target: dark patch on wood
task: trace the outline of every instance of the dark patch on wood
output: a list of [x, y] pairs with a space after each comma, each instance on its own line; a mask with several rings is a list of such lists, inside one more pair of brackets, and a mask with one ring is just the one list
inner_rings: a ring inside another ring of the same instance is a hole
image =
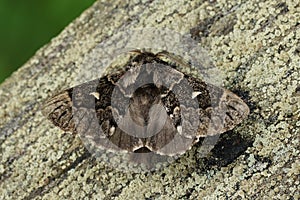
[[296, 96], [300, 95], [300, 86], [299, 84], [295, 90], [295, 95], [298, 95]]
[[236, 23], [236, 16], [232, 14], [229, 14], [222, 17], [215, 22], [211, 27], [210, 32], [212, 33], [209, 35], [214, 36], [219, 36], [224, 35], [224, 36], [228, 34], [233, 31], [234, 27], [234, 26]]
[[192, 38], [198, 41], [202, 39], [200, 38], [207, 37], [210, 33], [210, 29], [215, 21], [222, 17], [222, 15], [217, 15], [210, 18], [207, 18], [202, 21], [196, 26], [194, 28], [190, 29], [190, 33]]
[[288, 6], [285, 2], [280, 2], [282, 3], [276, 4], [278, 5], [274, 8], [279, 9], [280, 9], [280, 14], [285, 14], [289, 11]]
[[275, 121], [276, 123], [279, 115], [279, 113], [272, 113], [268, 118], [264, 120], [264, 124], [265, 123], [267, 127], [275, 123]]
[[234, 134], [230, 131], [226, 133], [221, 135], [219, 141], [216, 145], [212, 150], [211, 153], [212, 153], [208, 158], [204, 158], [204, 162], [208, 168], [215, 166], [219, 168], [224, 167], [235, 161], [237, 157], [238, 157], [244, 153], [248, 147], [251, 147], [254, 141], [252, 139], [248, 138], [244, 138], [238, 134]]
[[300, 54], [300, 46], [299, 46], [295, 49], [294, 54]]

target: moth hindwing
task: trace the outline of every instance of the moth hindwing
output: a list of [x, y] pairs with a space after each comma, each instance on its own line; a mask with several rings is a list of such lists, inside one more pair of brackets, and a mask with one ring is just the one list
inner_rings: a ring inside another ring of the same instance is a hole
[[238, 96], [228, 90], [215, 86], [189, 74], [179, 70], [177, 59], [173, 62], [169, 63], [161, 57], [174, 58], [166, 52], [155, 54], [136, 50], [128, 63], [124, 67], [97, 79], [62, 91], [46, 101], [43, 112], [52, 123], [65, 131], [79, 134], [84, 139], [92, 140], [94, 145], [100, 148], [118, 151], [134, 152], [147, 151], [162, 155], [178, 155], [183, 153], [198, 141], [199, 137], [205, 137], [220, 134], [232, 129], [244, 119], [249, 113], [249, 108]]

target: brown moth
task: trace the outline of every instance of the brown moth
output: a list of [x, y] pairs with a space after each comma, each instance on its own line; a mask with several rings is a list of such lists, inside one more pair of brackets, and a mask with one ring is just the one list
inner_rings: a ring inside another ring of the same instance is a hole
[[226, 89], [212, 85], [182, 70], [178, 66], [182, 64], [179, 60], [167, 52], [153, 53], [136, 50], [131, 52], [133, 55], [128, 63], [123, 68], [115, 70], [100, 78], [62, 91], [46, 101], [43, 111], [44, 115], [55, 125], [66, 131], [79, 134], [85, 138], [92, 139], [95, 146], [113, 151], [138, 152], [152, 152], [156, 154], [169, 156], [182, 154], [202, 137], [217, 135], [232, 129], [244, 119], [249, 113], [249, 108], [238, 96]]

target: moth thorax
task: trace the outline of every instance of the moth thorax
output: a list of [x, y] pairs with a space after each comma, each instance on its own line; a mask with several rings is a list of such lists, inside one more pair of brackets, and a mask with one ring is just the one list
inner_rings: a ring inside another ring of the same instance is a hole
[[[153, 84], [148, 84], [138, 88], [134, 93], [130, 100], [129, 110], [130, 114], [131, 117], [134, 122], [141, 126], [145, 126], [148, 122], [151, 117], [151, 108], [153, 111], [153, 106], [160, 104], [161, 100], [160, 93], [160, 89], [158, 88]], [[153, 114], [152, 115], [154, 118]]]

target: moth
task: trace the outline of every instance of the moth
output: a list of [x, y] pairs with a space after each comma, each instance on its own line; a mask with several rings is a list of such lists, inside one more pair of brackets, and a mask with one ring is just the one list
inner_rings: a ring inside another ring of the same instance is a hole
[[138, 50], [130, 51], [131, 56], [126, 65], [116, 69], [112, 69], [107, 75], [62, 91], [47, 100], [43, 108], [44, 115], [55, 125], [66, 131], [81, 135], [82, 140], [92, 140], [94, 146], [113, 151], [120, 151], [133, 153], [148, 152], [166, 156], [181, 155], [199, 141], [199, 138], [220, 134], [232, 129], [249, 115], [249, 108], [240, 97], [228, 90], [206, 82], [192, 75], [190, 66], [182, 64], [179, 58], [167, 52], [154, 53]]

